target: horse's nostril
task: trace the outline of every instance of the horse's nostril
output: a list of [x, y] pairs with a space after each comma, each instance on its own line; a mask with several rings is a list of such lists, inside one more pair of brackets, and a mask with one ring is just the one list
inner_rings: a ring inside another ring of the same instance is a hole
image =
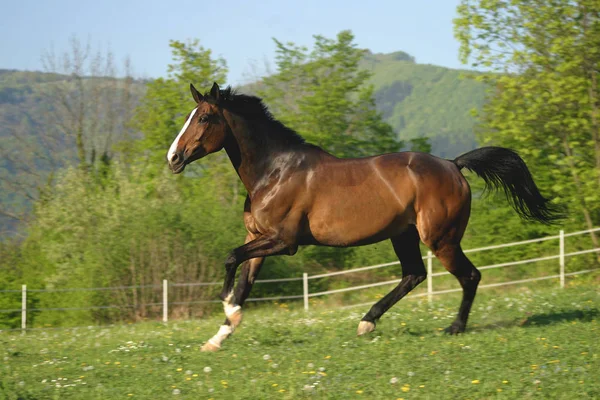
[[170, 163], [174, 163], [178, 161], [179, 160], [179, 156], [176, 152], [175, 154], [173, 154], [170, 161], [172, 162]]

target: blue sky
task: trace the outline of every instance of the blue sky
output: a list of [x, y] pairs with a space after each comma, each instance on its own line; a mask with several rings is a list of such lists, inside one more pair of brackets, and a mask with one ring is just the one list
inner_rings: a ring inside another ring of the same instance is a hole
[[393, 0], [387, 1], [315, 0], [293, 1], [278, 0], [158, 1], [123, 0], [79, 1], [66, 0], [44, 1], [21, 0], [4, 2], [0, 19], [0, 68], [31, 70], [42, 70], [40, 58], [43, 52], [52, 48], [58, 53], [68, 49], [70, 37], [74, 35], [85, 42], [89, 39], [94, 49], [111, 49], [119, 63], [126, 57], [130, 57], [135, 75], [139, 77], [156, 77], [166, 75], [166, 65], [171, 62], [169, 39], [184, 40], [198, 38], [203, 46], [226, 59], [229, 68], [228, 83], [238, 84], [264, 72], [265, 59], [272, 64], [275, 47], [272, 38], [310, 46], [313, 42], [312, 34], [319, 34], [333, 38], [342, 29], [351, 29], [359, 46], [377, 53], [386, 53], [400, 50], [408, 52], [420, 63], [427, 63], [456, 68], [464, 67], [458, 62], [458, 42], [454, 39], [452, 22], [459, 0]]

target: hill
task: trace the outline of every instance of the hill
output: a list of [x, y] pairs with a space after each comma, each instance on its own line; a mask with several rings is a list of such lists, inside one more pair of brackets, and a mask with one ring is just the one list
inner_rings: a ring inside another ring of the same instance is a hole
[[383, 114], [385, 119], [396, 131], [400, 139], [408, 139], [425, 136], [431, 139], [433, 154], [443, 157], [453, 158], [478, 146], [473, 132], [474, 120], [470, 113], [473, 108], [480, 108], [484, 102], [485, 86], [473, 80], [460, 78], [462, 74], [469, 71], [456, 70], [432, 65], [419, 64], [409, 55], [403, 52], [397, 52], [386, 54], [375, 54], [367, 53], [362, 65], [373, 72], [372, 82], [376, 90], [375, 94], [377, 107]]

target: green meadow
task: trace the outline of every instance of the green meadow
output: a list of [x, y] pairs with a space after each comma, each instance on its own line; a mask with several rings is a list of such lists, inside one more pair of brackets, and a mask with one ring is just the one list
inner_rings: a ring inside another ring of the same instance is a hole
[[431, 305], [423, 298], [408, 298], [398, 303], [379, 321], [376, 331], [364, 337], [356, 337], [356, 326], [368, 306], [346, 308], [314, 303], [308, 313], [303, 312], [301, 302], [264, 304], [246, 309], [243, 323], [217, 353], [200, 353], [200, 345], [215, 333], [223, 319], [220, 315], [201, 320], [174, 321], [167, 323], [151, 322], [103, 327], [96, 326], [62, 329], [32, 330], [23, 335], [18, 332], [0, 332], [0, 387], [1, 399], [293, 399], [299, 398], [358, 399], [420, 399], [557, 398], [600, 398], [599, 291], [596, 276], [582, 281], [573, 278], [566, 289], [549, 288], [540, 284], [503, 290], [482, 290], [476, 299], [467, 333], [450, 337], [441, 331], [454, 319], [460, 299], [459, 294], [437, 295]]

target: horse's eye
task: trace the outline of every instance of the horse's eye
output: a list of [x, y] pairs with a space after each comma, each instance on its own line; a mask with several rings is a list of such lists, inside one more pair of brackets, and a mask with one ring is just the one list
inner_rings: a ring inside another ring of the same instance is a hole
[[207, 123], [208, 121], [208, 117], [207, 115], [203, 115], [202, 117], [201, 115], [199, 122], [202, 123]]

